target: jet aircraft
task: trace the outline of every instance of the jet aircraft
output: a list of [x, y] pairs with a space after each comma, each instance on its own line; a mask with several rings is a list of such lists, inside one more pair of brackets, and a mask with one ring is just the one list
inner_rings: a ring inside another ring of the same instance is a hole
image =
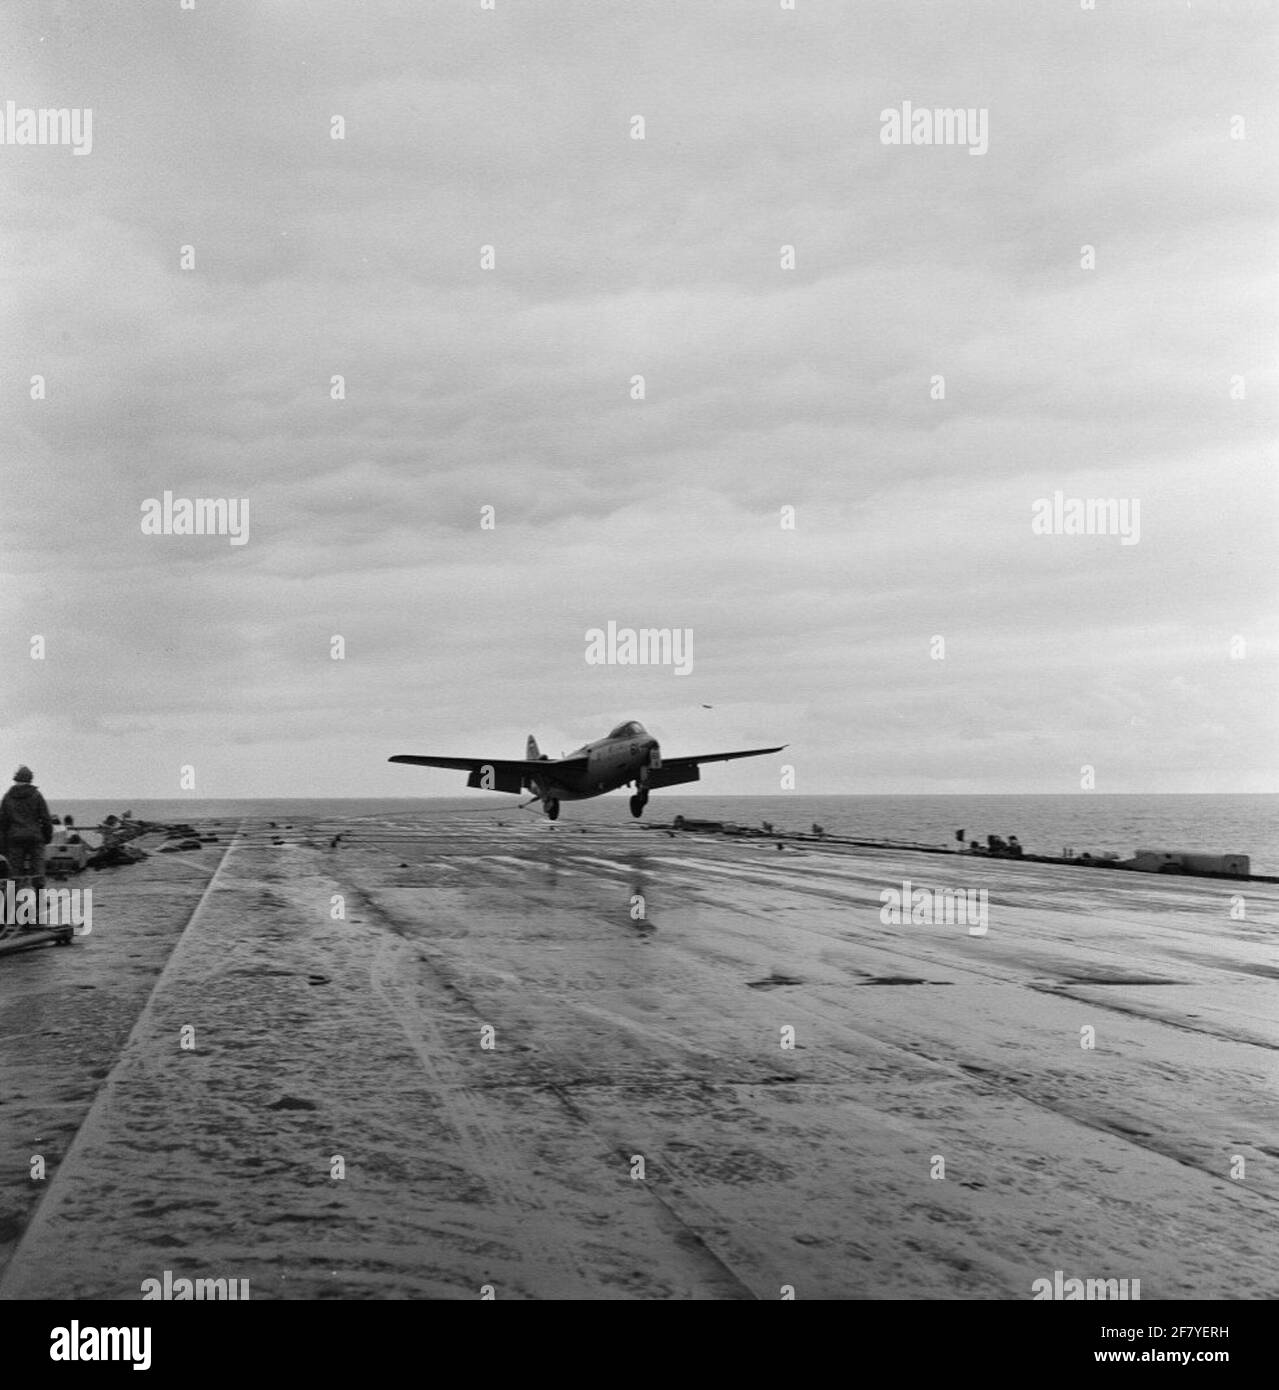
[[635, 785], [629, 804], [633, 817], [641, 817], [651, 789], [699, 781], [701, 762], [724, 761], [779, 752], [786, 746], [663, 759], [658, 741], [636, 720], [617, 725], [606, 737], [586, 744], [558, 760], [540, 753], [535, 737], [529, 736], [524, 760], [441, 757], [405, 754], [392, 756], [388, 761], [468, 771], [467, 786], [516, 794], [528, 791], [534, 793], [525, 806], [540, 801], [548, 819], [557, 820], [561, 801], [588, 799], [626, 785]]

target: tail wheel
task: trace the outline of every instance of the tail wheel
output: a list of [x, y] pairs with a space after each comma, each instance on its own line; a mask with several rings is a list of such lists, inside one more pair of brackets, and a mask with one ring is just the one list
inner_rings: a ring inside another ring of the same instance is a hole
[[557, 819], [559, 815], [560, 807], [559, 802], [553, 799], [549, 799], [544, 801], [544, 808], [547, 818], [553, 821]]

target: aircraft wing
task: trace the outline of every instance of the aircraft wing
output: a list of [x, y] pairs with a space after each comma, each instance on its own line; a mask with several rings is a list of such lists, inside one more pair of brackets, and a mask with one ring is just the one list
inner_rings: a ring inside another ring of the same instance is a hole
[[661, 764], [662, 769], [693, 767], [704, 762], [721, 761], [764, 755], [781, 751], [788, 745], [782, 745], [777, 747], [701, 755], [668, 758], [662, 755]]
[[465, 784], [469, 787], [518, 794], [524, 791], [528, 782], [550, 776], [573, 776], [588, 769], [588, 758], [553, 759], [524, 760], [439, 757], [428, 755], [394, 755], [387, 761], [466, 771], [469, 775]]
[[456, 758], [421, 755], [394, 755], [387, 761], [475, 772], [481, 772], [490, 767], [497, 776], [503, 774], [525, 777], [544, 775], [551, 771], [572, 772], [586, 769], [588, 759], [584, 758], [526, 760], [471, 758]]
[[660, 766], [648, 771], [645, 779], [648, 786], [654, 789], [700, 781], [699, 763], [715, 761], [726, 761], [741, 758], [758, 756], [781, 751], [786, 745], [780, 747], [671, 758], [661, 757]]

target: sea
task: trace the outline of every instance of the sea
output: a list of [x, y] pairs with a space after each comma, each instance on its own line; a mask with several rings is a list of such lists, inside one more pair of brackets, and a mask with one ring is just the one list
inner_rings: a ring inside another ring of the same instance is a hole
[[[1027, 854], [1114, 853], [1125, 859], [1139, 848], [1247, 854], [1254, 874], [1279, 875], [1279, 794], [1221, 794], [867, 795], [714, 797], [655, 794], [644, 813], [647, 821], [669, 821], [675, 817], [732, 821], [747, 827], [769, 822], [776, 830], [807, 832], [817, 823], [830, 835], [954, 848], [957, 832], [985, 844], [986, 835], [1017, 836]], [[407, 821], [491, 817], [508, 823], [517, 817], [541, 817], [540, 807], [517, 810], [517, 798], [476, 791], [471, 797], [370, 799], [137, 800], [126, 805], [107, 800], [57, 801], [50, 806], [55, 814], [71, 813], [80, 825], [90, 827], [108, 815], [130, 810], [135, 818], [162, 821], [207, 820], [327, 824], [350, 819]], [[560, 824], [614, 825], [631, 821], [626, 795], [616, 793], [587, 801], [562, 803]]]

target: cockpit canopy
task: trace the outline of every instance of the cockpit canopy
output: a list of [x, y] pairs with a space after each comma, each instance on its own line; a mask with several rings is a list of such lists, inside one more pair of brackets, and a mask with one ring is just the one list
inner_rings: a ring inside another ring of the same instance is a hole
[[634, 737], [646, 737], [646, 731], [638, 721], [628, 721], [619, 725], [609, 733], [609, 738], [616, 739]]

